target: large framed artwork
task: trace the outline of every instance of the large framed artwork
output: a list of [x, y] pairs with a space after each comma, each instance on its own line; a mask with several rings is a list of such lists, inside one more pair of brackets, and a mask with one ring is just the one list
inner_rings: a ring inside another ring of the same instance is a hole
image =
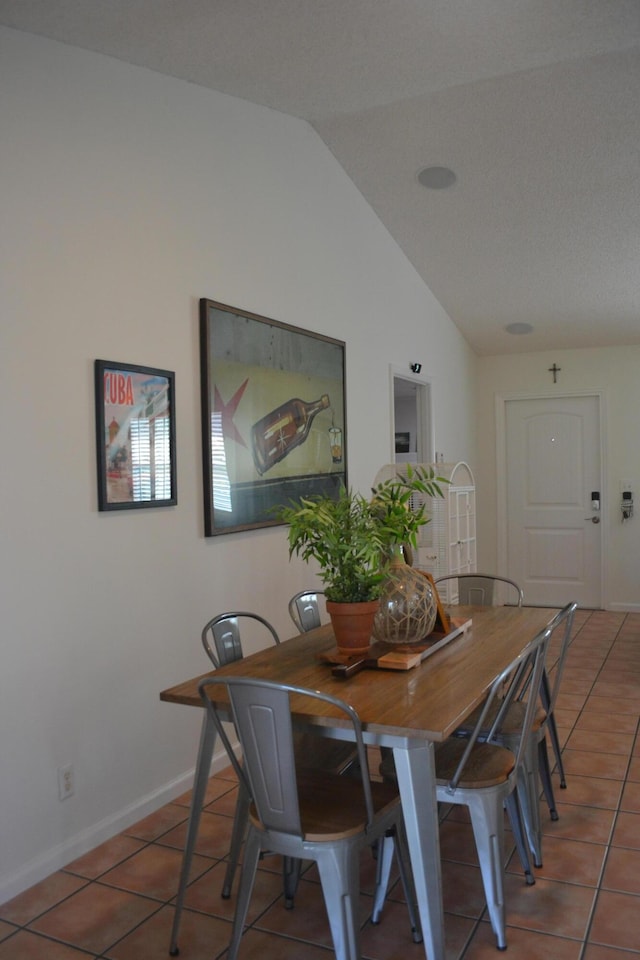
[[103, 511], [176, 505], [177, 501], [175, 438], [175, 376], [173, 372], [144, 366], [96, 359], [94, 364], [98, 482], [98, 508]]
[[327, 494], [336, 497], [342, 484], [347, 485], [345, 421], [345, 343], [214, 301], [200, 299], [200, 329], [205, 535], [211, 536], [279, 524], [278, 509], [303, 495]]

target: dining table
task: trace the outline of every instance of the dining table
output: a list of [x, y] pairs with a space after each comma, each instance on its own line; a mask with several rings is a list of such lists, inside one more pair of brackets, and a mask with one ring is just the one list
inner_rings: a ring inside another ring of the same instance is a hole
[[[217, 676], [246, 676], [305, 687], [343, 699], [355, 709], [360, 718], [366, 745], [392, 748], [409, 848], [426, 960], [445, 960], [444, 919], [434, 752], [436, 746], [450, 735], [484, 699], [493, 681], [537, 633], [543, 629], [557, 610], [539, 607], [491, 606], [453, 606], [448, 609], [452, 625], [465, 623], [467, 628], [411, 669], [363, 669], [346, 678], [335, 675], [329, 661], [336, 642], [330, 625], [325, 625], [259, 651], [215, 671]], [[177, 935], [217, 735], [206, 710], [203, 719], [169, 952], [177, 954]], [[298, 728], [336, 739], [349, 739], [349, 729], [332, 714], [332, 706], [319, 704], [316, 712], [297, 713], [292, 700], [293, 721]], [[161, 701], [204, 708], [197, 685], [210, 671], [160, 692]]]

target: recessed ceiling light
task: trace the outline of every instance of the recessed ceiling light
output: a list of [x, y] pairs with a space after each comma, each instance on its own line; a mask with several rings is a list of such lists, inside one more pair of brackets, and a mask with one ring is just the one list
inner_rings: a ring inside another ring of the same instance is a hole
[[514, 322], [505, 326], [505, 330], [510, 334], [517, 335], [522, 335], [531, 333], [533, 331], [533, 327], [530, 323], [522, 322]]
[[426, 188], [437, 190], [445, 189], [453, 185], [457, 179], [455, 174], [450, 168], [439, 166], [432, 166], [422, 169], [418, 175], [418, 181]]

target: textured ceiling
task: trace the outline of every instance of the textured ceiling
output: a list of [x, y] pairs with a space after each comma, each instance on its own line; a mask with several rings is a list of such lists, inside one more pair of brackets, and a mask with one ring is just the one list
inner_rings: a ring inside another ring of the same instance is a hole
[[[640, 0], [0, 0], [0, 24], [57, 39], [305, 118], [315, 128], [475, 350], [480, 354], [640, 343]], [[457, 174], [456, 184], [446, 191], [427, 191], [416, 180], [421, 168], [432, 165], [450, 166]], [[532, 323], [535, 332], [527, 336], [508, 336], [503, 327], [512, 322]]]

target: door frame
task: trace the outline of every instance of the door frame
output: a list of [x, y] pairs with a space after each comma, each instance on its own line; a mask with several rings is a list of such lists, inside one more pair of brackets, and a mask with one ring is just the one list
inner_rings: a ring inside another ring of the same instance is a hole
[[431, 464], [435, 460], [432, 397], [432, 380], [428, 376], [411, 373], [394, 364], [389, 364], [390, 429], [390, 463], [395, 463], [395, 414], [394, 379], [401, 379], [415, 383], [418, 388], [416, 396], [417, 430], [423, 455], [423, 462]]
[[495, 394], [496, 451], [497, 547], [498, 569], [505, 570], [507, 562], [507, 528], [508, 524], [507, 509], [506, 460], [506, 403], [512, 401], [567, 399], [589, 397], [594, 397], [598, 401], [599, 413], [599, 446], [601, 477], [601, 542], [600, 569], [602, 609], [609, 609], [608, 568], [609, 542], [609, 520], [608, 511], [605, 506], [608, 502], [608, 465], [605, 457], [606, 409], [606, 395], [604, 390], [567, 391], [557, 392], [536, 392], [500, 394]]

